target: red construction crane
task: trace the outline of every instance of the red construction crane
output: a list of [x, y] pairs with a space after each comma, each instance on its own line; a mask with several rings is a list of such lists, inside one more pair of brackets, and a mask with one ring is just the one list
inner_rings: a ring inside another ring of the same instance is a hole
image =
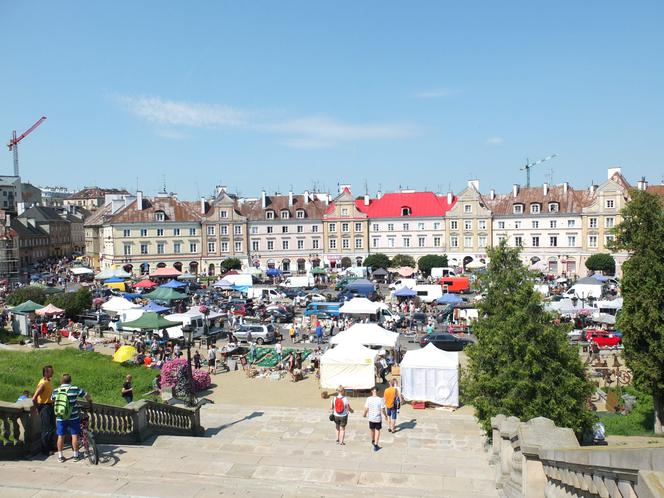
[[27, 130], [19, 136], [17, 138], [17, 134], [16, 130], [13, 131], [13, 135], [8, 144], [9, 151], [13, 151], [14, 172], [14, 176], [19, 176], [18, 146], [19, 142], [33, 131], [47, 119], [45, 116], [43, 116]]

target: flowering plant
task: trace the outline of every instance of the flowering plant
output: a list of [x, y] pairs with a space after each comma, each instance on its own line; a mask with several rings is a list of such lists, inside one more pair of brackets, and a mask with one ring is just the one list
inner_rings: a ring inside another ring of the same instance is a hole
[[[165, 362], [161, 370], [161, 374], [162, 386], [169, 387], [175, 386], [177, 382], [178, 374], [180, 370], [187, 367], [187, 359], [179, 358]], [[197, 392], [205, 390], [209, 388], [211, 384], [211, 377], [207, 371], [193, 369], [193, 378], [194, 390]]]

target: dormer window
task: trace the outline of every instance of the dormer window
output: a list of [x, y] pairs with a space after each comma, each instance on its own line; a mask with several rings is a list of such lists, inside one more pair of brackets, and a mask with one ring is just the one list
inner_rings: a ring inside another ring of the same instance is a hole
[[296, 211], [296, 216], [298, 219], [302, 219], [305, 218], [305, 211], [301, 209], [300, 209]]
[[540, 213], [541, 207], [539, 203], [532, 203], [530, 206], [530, 210], [532, 214]]
[[513, 207], [513, 213], [516, 214], [522, 214], [524, 210], [524, 205], [522, 204], [514, 204]]
[[349, 213], [348, 208], [342, 208], [341, 211], [341, 215], [345, 217], [349, 215]]
[[559, 204], [555, 202], [552, 202], [548, 204], [549, 213], [550, 212], [558, 212], [559, 210]]
[[411, 208], [406, 206], [405, 206], [401, 208], [401, 216], [410, 216], [411, 214]]
[[287, 210], [282, 210], [280, 213], [281, 219], [289, 219], [290, 215], [289, 211]]
[[219, 218], [222, 219], [227, 219], [228, 217], [228, 211], [226, 210], [220, 210], [219, 213]]
[[156, 211], [155, 214], [155, 219], [157, 222], [161, 222], [165, 221], [165, 213], [162, 211]]
[[265, 212], [266, 219], [271, 220], [275, 218], [275, 213], [273, 212], [275, 211], [269, 210]]

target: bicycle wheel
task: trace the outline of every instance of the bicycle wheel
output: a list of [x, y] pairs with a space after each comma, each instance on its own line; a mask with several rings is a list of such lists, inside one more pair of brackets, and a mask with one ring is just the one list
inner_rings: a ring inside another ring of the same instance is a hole
[[99, 453], [93, 434], [89, 431], [87, 437], [88, 442], [87, 455], [89, 460], [92, 465], [97, 465], [99, 462]]

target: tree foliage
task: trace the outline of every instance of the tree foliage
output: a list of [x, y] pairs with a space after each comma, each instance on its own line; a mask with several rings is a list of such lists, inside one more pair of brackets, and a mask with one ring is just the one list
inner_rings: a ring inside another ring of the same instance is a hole
[[240, 270], [242, 267], [242, 262], [237, 258], [231, 257], [225, 259], [220, 265], [223, 271], [223, 272], [227, 272], [231, 270]]
[[611, 254], [607, 253], [598, 253], [592, 255], [586, 260], [585, 265], [590, 271], [599, 271], [605, 274], [611, 275], [615, 274], [615, 260]]
[[579, 435], [590, 427], [593, 418], [587, 408], [587, 401], [592, 392], [592, 386], [585, 378], [584, 369], [577, 350], [568, 343], [565, 328], [554, 324], [550, 315], [543, 310], [541, 299], [534, 289], [534, 278], [521, 263], [518, 248], [508, 248], [503, 241], [498, 247], [487, 250], [490, 262], [481, 284], [487, 295], [480, 305], [480, 318], [473, 326], [479, 342], [466, 349], [470, 365], [464, 377], [463, 399], [474, 406], [484, 428], [490, 435], [490, 418], [500, 413], [526, 420], [540, 416], [547, 417], [560, 426], [570, 427]]
[[376, 253], [368, 256], [364, 259], [364, 266], [372, 268], [374, 270], [380, 268], [386, 269], [390, 267], [390, 258], [386, 255], [382, 253]]
[[417, 264], [419, 269], [424, 276], [429, 276], [432, 268], [447, 267], [448, 265], [448, 260], [447, 255], [438, 255], [430, 254], [422, 257], [418, 260]]
[[655, 413], [654, 432], [662, 434], [664, 418], [664, 291], [664, 211], [658, 197], [650, 193], [638, 190], [631, 192], [631, 200], [621, 212], [622, 221], [615, 229], [615, 242], [612, 249], [626, 251], [631, 255], [622, 266], [623, 277], [621, 283], [623, 306], [617, 320], [617, 326], [623, 333], [623, 341], [627, 364], [634, 374], [635, 380], [640, 387], [653, 393]]
[[345, 256], [341, 259], [340, 264], [343, 269], [348, 268], [352, 266], [352, 261], [350, 257], [346, 256]]
[[392, 259], [392, 266], [396, 268], [405, 267], [409, 267], [416, 268], [416, 264], [414, 258], [408, 255], [396, 254]]
[[45, 305], [50, 303], [55, 306], [64, 310], [67, 318], [76, 319], [78, 316], [91, 307], [92, 303], [92, 293], [86, 288], [81, 288], [74, 292], [69, 292], [51, 295], [46, 300]]
[[7, 305], [12, 306], [16, 306], [26, 301], [31, 300], [39, 304], [44, 304], [46, 300], [46, 294], [43, 289], [38, 286], [32, 285], [28, 285], [15, 290], [9, 294], [6, 300]]

